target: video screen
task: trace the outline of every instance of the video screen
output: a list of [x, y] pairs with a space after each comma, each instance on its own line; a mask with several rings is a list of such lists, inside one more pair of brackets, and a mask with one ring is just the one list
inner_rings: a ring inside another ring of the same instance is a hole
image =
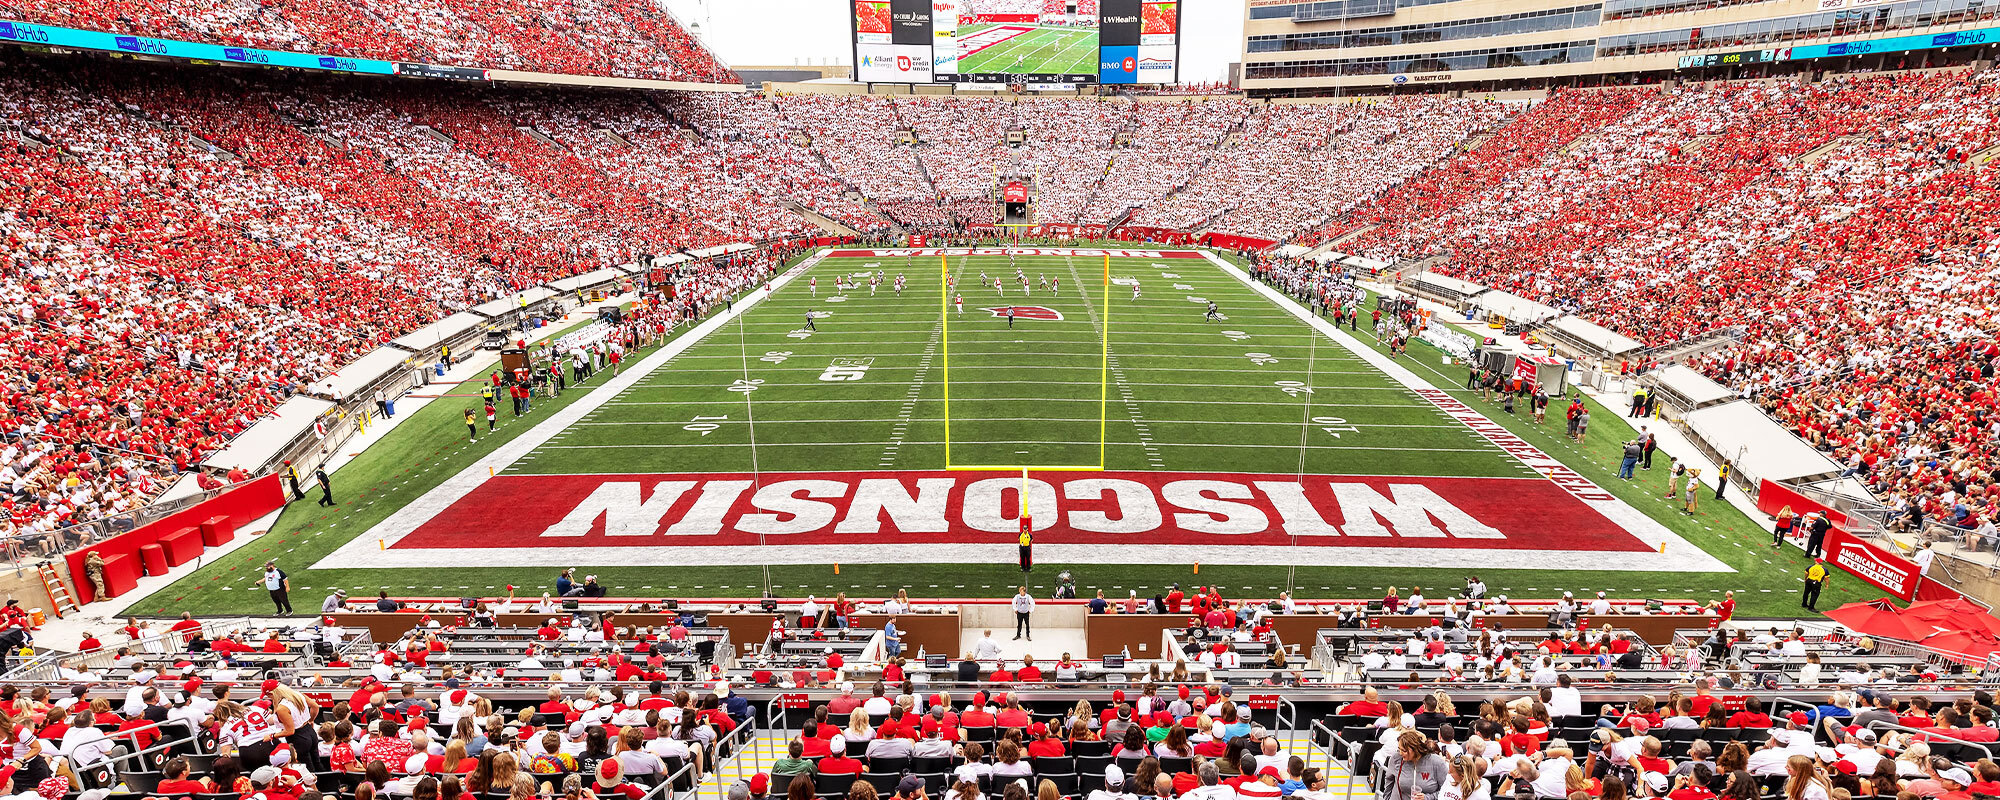
[[1177, 82], [1179, 0], [852, 0], [856, 79], [868, 82], [917, 83], [1133, 84]]

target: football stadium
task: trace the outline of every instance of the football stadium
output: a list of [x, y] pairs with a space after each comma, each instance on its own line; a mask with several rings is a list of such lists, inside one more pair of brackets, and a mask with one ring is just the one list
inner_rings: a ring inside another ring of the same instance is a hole
[[1623, 0], [1597, 4], [1456, 0], [602, 0], [303, 0], [261, 4], [25, 0], [0, 9], [1, 152], [0, 524], [13, 570], [0, 573], [0, 785], [23, 800], [1707, 800], [2000, 800], [1993, 685], [2000, 682], [1999, 318], [2000, 88], [1994, 10], [1965, 0]]

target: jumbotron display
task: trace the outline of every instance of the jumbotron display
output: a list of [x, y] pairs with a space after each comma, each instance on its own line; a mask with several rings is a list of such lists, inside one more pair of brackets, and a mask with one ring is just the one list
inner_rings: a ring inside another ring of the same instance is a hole
[[851, 0], [856, 79], [866, 82], [907, 83], [1087, 83], [1130, 84], [1175, 83], [1178, 78], [1179, 0]]

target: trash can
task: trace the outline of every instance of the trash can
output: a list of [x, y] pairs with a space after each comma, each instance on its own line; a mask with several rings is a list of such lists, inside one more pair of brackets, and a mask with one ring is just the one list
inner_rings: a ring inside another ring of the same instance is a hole
[[440, 378], [444, 377], [446, 368], [445, 364], [441, 362], [434, 365], [436, 377]]

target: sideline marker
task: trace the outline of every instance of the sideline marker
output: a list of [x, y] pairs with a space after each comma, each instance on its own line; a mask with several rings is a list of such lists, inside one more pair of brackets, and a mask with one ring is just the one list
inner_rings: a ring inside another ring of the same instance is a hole
[[840, 565], [838, 562], [834, 562], [833, 565], [834, 574], [840, 574]]

